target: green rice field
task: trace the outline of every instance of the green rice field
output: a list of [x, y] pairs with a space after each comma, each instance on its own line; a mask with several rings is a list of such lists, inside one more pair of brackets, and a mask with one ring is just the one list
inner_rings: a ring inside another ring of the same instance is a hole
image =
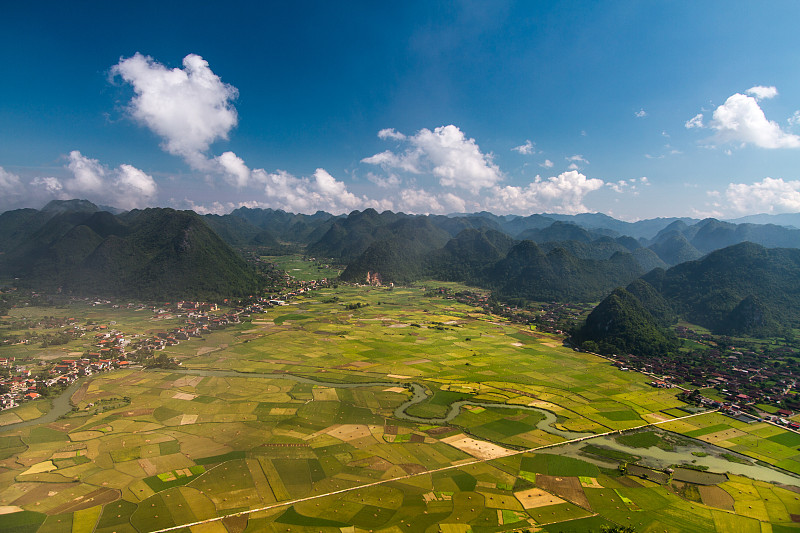
[[[308, 294], [233, 327], [164, 350], [181, 362], [179, 371], [128, 369], [94, 375], [73, 398], [76, 409], [51, 424], [25, 427], [0, 426], [0, 532], [146, 532], [163, 530], [209, 532], [311, 531], [390, 532], [600, 531], [602, 526], [625, 525], [643, 532], [800, 531], [800, 489], [731, 475], [713, 486], [670, 480], [664, 483], [621, 473], [613, 454], [580, 458], [559, 456], [556, 447], [566, 435], [609, 433], [658, 422], [661, 428], [721, 446], [791, 472], [800, 472], [798, 435], [767, 424], [745, 424], [715, 413], [668, 422], [684, 413], [674, 390], [649, 387], [650, 378], [633, 372], [620, 372], [606, 360], [563, 347], [561, 337], [541, 334], [451, 300], [425, 296], [426, 288], [341, 287]], [[165, 329], [149, 312], [108, 310], [115, 322], [133, 334]], [[637, 449], [665, 445], [650, 434], [619, 437]], [[65, 310], [93, 320], [109, 321], [103, 312], [90, 308]], [[402, 417], [396, 411], [419, 389], [426, 396]], [[29, 419], [48, 409], [25, 403], [16, 419]], [[447, 421], [453, 402], [468, 401]], [[80, 338], [68, 350], [81, 350]], [[113, 402], [124, 394], [131, 402]], [[36, 359], [35, 346], [25, 356]], [[548, 415], [555, 421], [543, 429]]]

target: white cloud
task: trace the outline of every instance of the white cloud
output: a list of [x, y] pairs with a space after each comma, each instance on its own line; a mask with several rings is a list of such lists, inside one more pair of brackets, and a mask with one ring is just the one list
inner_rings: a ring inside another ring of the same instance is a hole
[[314, 174], [314, 191], [323, 198], [330, 199], [336, 199], [337, 203], [343, 207], [350, 210], [354, 209], [362, 204], [363, 200], [358, 198], [353, 194], [348, 191], [344, 183], [335, 179], [325, 169], [317, 168]]
[[735, 213], [742, 214], [800, 212], [800, 180], [786, 181], [780, 178], [774, 179], [766, 176], [762, 181], [751, 184], [729, 184], [725, 192], [725, 199]]
[[[713, 128], [717, 132], [710, 140], [714, 145], [718, 145], [730, 143], [742, 146], [749, 144], [768, 149], [789, 148], [800, 148], [800, 136], [782, 130], [778, 123], [768, 120], [758, 103], [759, 99], [772, 98], [778, 94], [775, 87], [756, 86], [745, 91], [753, 96], [737, 93], [729, 97], [726, 102], [715, 109], [711, 120], [706, 127]], [[699, 114], [685, 123], [686, 128], [703, 128], [703, 115]]]
[[517, 152], [523, 155], [529, 155], [533, 154], [535, 150], [534, 145], [530, 140], [526, 140], [524, 144], [519, 146], [513, 147], [512, 150]]
[[787, 121], [790, 125], [791, 126], [797, 126], [800, 122], [800, 110], [798, 110], [794, 112], [794, 113]]
[[386, 128], [378, 131], [378, 138], [382, 139], [406, 140], [406, 136], [392, 128]]
[[185, 198], [180, 202], [176, 202], [174, 198], [170, 200], [173, 205], [181, 204], [181, 208], [190, 209], [202, 215], [207, 214], [226, 214], [240, 207], [246, 207], [251, 209], [260, 208], [267, 208], [272, 206], [265, 203], [253, 200], [234, 202], [230, 201], [226, 202], [215, 201], [208, 205], [198, 204], [189, 198]]
[[113, 170], [98, 161], [84, 156], [78, 151], [73, 151], [68, 154], [65, 167], [69, 174], [66, 178], [43, 176], [35, 177], [24, 183], [20, 177], [0, 167], [0, 209], [8, 208], [12, 209], [27, 205], [36, 206], [55, 198], [63, 200], [74, 198], [84, 198], [97, 203], [102, 203], [125, 209], [129, 209], [151, 205], [156, 196], [157, 186], [153, 178], [142, 171], [128, 164], [123, 164]]
[[436, 196], [422, 189], [403, 189], [400, 194], [399, 209], [404, 212], [419, 214], [442, 213], [445, 211], [444, 206], [438, 201]]
[[585, 195], [602, 187], [604, 183], [600, 178], [587, 179], [586, 176], [576, 171], [563, 172], [559, 176], [543, 179], [538, 177], [526, 187], [507, 186], [503, 187], [494, 187], [485, 200], [484, 208], [502, 213], [556, 212], [561, 213], [574, 214], [589, 211], [583, 203]]
[[348, 190], [345, 183], [336, 179], [324, 169], [318, 168], [311, 177], [297, 177], [283, 170], [269, 173], [262, 169], [251, 170], [251, 180], [263, 186], [266, 198], [265, 204], [292, 212], [311, 213], [321, 210], [336, 214], [347, 213], [355, 209], [363, 209], [369, 207], [381, 210], [394, 209], [391, 200], [373, 200], [363, 196], [357, 196]]
[[130, 165], [122, 164], [115, 173], [116, 178], [112, 185], [113, 197], [115, 200], [115, 206], [124, 209], [131, 209], [135, 208], [148, 207], [155, 197], [157, 190], [157, 186], [153, 178], [142, 171]]
[[224, 177], [232, 184], [239, 188], [245, 187], [249, 184], [251, 171], [240, 157], [230, 151], [227, 151], [213, 159], [218, 165]]
[[439, 196], [439, 200], [444, 206], [447, 213], [452, 213], [456, 212], [461, 213], [466, 212], [467, 208], [467, 202], [460, 197], [452, 193], [448, 192]]
[[3, 167], [0, 167], [0, 193], [4, 196], [18, 195], [22, 193], [23, 186], [20, 179], [17, 175], [5, 170]]
[[368, 172], [366, 176], [368, 180], [376, 185], [381, 188], [389, 188], [396, 187], [400, 185], [401, 181], [397, 175], [391, 174], [384, 178], [385, 177], [378, 176], [371, 172]]
[[580, 162], [587, 165], [589, 164], [589, 161], [585, 159], [582, 155], [578, 154], [565, 158], [569, 161], [576, 162]]
[[755, 97], [757, 100], [768, 99], [772, 98], [778, 95], [777, 87], [771, 86], [768, 87], [764, 86], [754, 86], [747, 90], [746, 93]]
[[626, 192], [625, 191], [629, 185], [625, 180], [620, 180], [616, 182], [607, 182], [604, 184], [615, 192], [620, 193]]
[[196, 204], [193, 200], [186, 198], [182, 201], [186, 208], [191, 210], [201, 215], [211, 214], [215, 214], [219, 215], [226, 214], [237, 208], [229, 203], [222, 203], [216, 200], [209, 205]]
[[410, 173], [419, 174], [422, 172], [420, 160], [422, 153], [419, 151], [409, 151], [399, 155], [389, 150], [388, 150], [360, 160], [361, 162], [369, 164], [378, 165], [386, 169], [398, 169]]
[[635, 117], [640, 118], [644, 118], [648, 116], [648, 114], [643, 108], [638, 111], [634, 113]]
[[390, 138], [407, 142], [410, 146], [404, 153], [395, 153], [390, 150], [362, 159], [364, 163], [380, 165], [386, 169], [398, 169], [417, 174], [429, 173], [438, 179], [441, 185], [447, 187], [459, 187], [475, 193], [484, 188], [493, 186], [503, 179], [498, 167], [493, 163], [491, 154], [483, 154], [474, 139], [467, 138], [459, 128], [453, 125], [437, 127], [432, 131], [425, 127], [412, 136], [406, 136], [391, 129], [379, 131], [380, 138]]
[[477, 204], [472, 203], [450, 192], [435, 194], [423, 189], [410, 188], [400, 191], [399, 199], [397, 209], [402, 212], [418, 214], [425, 214], [436, 213], [440, 214], [451, 213], [462, 213], [467, 211], [467, 206], [477, 206]]
[[237, 123], [237, 112], [230, 102], [238, 96], [236, 88], [223, 82], [213, 73], [204, 59], [198, 55], [190, 54], [183, 59], [183, 68], [168, 69], [150, 57], [137, 53], [129, 58], [121, 59], [111, 70], [114, 77], [119, 76], [126, 82], [132, 85], [135, 95], [129, 105], [129, 111], [132, 116], [163, 139], [162, 147], [169, 153], [183, 157], [193, 168], [206, 169], [208, 160], [204, 154], [214, 141], [227, 138], [229, 132]]
[[62, 181], [52, 178], [37, 178], [32, 184], [45, 188], [50, 193], [70, 197], [84, 197], [94, 201], [110, 203], [118, 208], [129, 209], [148, 206], [155, 197], [158, 188], [153, 178], [142, 171], [128, 164], [124, 164], [115, 169], [110, 169], [97, 160], [86, 157], [76, 150], [69, 153], [67, 167], [72, 174], [72, 178]]
[[84, 157], [78, 150], [70, 152], [68, 157], [69, 161], [67, 167], [73, 174], [73, 178], [65, 182], [65, 189], [72, 193], [83, 194], [98, 194], [102, 193], [105, 185], [106, 169], [97, 160]]
[[687, 120], [685, 123], [685, 128], [689, 129], [698, 128], [704, 128], [703, 119], [703, 114], [699, 113], [691, 119]]
[[54, 196], [60, 199], [66, 199], [66, 196], [62, 195], [63, 185], [59, 179], [54, 177], [36, 177], [31, 181], [31, 185], [35, 188], [43, 189], [48, 196]]
[[634, 196], [639, 194], [638, 188], [641, 184], [649, 187], [650, 183], [647, 177], [641, 177], [639, 178], [631, 178], [627, 180], [619, 180], [616, 182], [606, 182], [605, 185], [615, 192], [618, 193], [632, 193]]
[[719, 143], [724, 143], [728, 142], [744, 144], [753, 144], [760, 147], [770, 149], [800, 147], [800, 136], [784, 132], [776, 122], [767, 119], [755, 98], [737, 93], [727, 99], [725, 103], [715, 110], [709, 126], [716, 130], [715, 140]]
[[554, 163], [548, 159], [547, 159], [542, 163], [540, 165], [541, 167], [546, 168], [552, 168], [554, 165]]

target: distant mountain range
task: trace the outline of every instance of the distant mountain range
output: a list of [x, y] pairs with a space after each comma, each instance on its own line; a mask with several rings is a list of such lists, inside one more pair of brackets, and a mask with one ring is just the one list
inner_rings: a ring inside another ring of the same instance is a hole
[[[167, 298], [206, 295], [230, 296], [253, 293], [259, 286], [259, 277], [235, 249], [271, 255], [295, 251], [345, 264], [342, 280], [360, 282], [377, 277], [385, 282], [408, 283], [425, 278], [458, 281], [491, 289], [496, 297], [509, 301], [599, 301], [614, 293], [614, 301], [597, 308], [609, 310], [642, 306], [660, 328], [679, 316], [717, 331], [765, 334], [798, 323], [797, 288], [800, 282], [796, 267], [800, 262], [800, 229], [784, 225], [721, 221], [715, 219], [661, 218], [630, 223], [599, 214], [500, 216], [485, 212], [460, 215], [412, 215], [367, 209], [338, 217], [321, 211], [312, 215], [292, 214], [280, 210], [240, 208], [227, 215], [198, 215], [193, 212], [159, 208], [121, 212], [100, 207], [83, 200], [53, 201], [42, 209], [19, 209], [0, 214], [0, 277], [28, 287], [88, 294]], [[764, 216], [757, 220], [794, 221], [791, 215]]]

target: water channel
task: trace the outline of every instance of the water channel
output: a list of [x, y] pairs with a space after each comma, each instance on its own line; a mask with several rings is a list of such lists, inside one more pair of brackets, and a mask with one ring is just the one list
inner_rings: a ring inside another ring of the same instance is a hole
[[51, 410], [37, 418], [33, 419], [0, 426], [0, 432], [21, 428], [33, 425], [46, 424], [52, 423], [62, 416], [70, 412], [73, 406], [70, 401], [71, 396], [76, 392], [81, 385], [87, 378], [81, 378], [71, 384], [57, 396], [51, 400]]
[[[587, 443], [641, 457], [640, 464], [657, 468], [663, 468], [676, 464], [690, 464], [707, 467], [711, 472], [726, 472], [758, 480], [796, 486], [800, 486], [800, 478], [787, 472], [758, 464], [742, 464], [729, 461], [721, 456], [731, 451], [701, 441], [689, 440], [679, 435], [688, 444], [677, 446], [670, 452], [657, 447], [635, 448], [623, 445], [610, 436], [601, 436], [542, 450], [541, 452], [573, 457], [605, 467], [615, 467], [617, 463], [581, 453], [580, 449]], [[418, 383], [380, 382], [365, 382], [353, 383], [327, 382], [290, 374], [261, 374], [222, 370], [183, 369], [169, 371], [178, 374], [186, 374], [210, 377], [227, 377], [257, 379], [287, 379], [302, 383], [325, 387], [348, 389], [368, 387], [383, 387], [400, 386], [410, 390], [413, 396], [395, 409], [394, 415], [398, 418], [419, 423], [446, 425], [460, 414], [462, 407], [469, 405], [492, 409], [508, 409], [536, 411], [545, 417], [537, 424], [537, 428], [548, 433], [560, 436], [568, 440], [590, 437], [592, 433], [577, 433], [556, 428], [557, 416], [549, 411], [531, 406], [488, 403], [465, 400], [452, 403], [443, 418], [425, 418], [408, 415], [408, 409], [427, 400], [429, 396], [427, 389]], [[72, 410], [70, 398], [86, 378], [82, 378], [72, 384], [53, 400], [51, 411], [36, 419], [0, 426], [0, 433], [33, 425], [51, 423]]]

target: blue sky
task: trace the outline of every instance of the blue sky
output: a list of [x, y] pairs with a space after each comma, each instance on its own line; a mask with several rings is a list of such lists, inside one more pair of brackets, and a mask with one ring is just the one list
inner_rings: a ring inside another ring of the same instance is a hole
[[800, 212], [800, 38], [796, 29], [800, 6], [794, 2], [563, 2], [496, 2], [304, 3], [173, 2], [12, 4], [4, 7], [0, 25], [0, 58], [5, 71], [0, 88], [0, 210], [42, 205], [50, 199], [79, 197], [124, 208], [158, 205], [225, 213], [243, 204], [310, 213], [320, 209], [338, 213], [369, 207], [419, 213], [489, 211], [516, 214], [598, 211], [629, 220], [659, 216], [732, 217], [755, 213]]

